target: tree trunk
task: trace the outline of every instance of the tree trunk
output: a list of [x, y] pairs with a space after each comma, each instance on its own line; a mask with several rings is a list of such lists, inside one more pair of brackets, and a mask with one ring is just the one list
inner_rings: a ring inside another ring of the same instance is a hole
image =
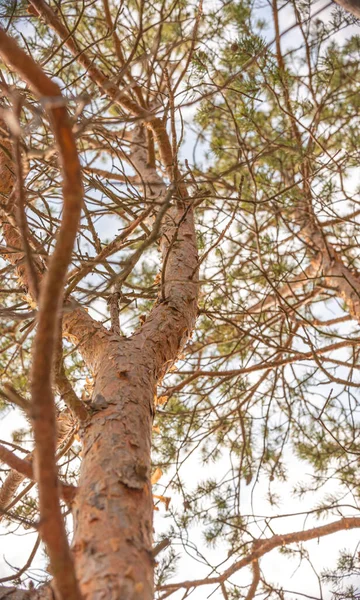
[[79, 487], [74, 510], [75, 531], [73, 548], [77, 574], [84, 599], [89, 600], [124, 600], [137, 599], [150, 600], [153, 596], [152, 521], [153, 504], [150, 480], [151, 470], [150, 458], [152, 419], [152, 406], [155, 387], [154, 374], [148, 366], [146, 352], [139, 349], [127, 355], [125, 346], [122, 351], [114, 340], [102, 354], [93, 397], [94, 405], [103, 404], [104, 408], [93, 415], [90, 422], [84, 429], [82, 437], [83, 448]]
[[[148, 238], [149, 245], [159, 238], [163, 264], [160, 295], [147, 320], [131, 338], [123, 338], [92, 319], [85, 309], [67, 303], [62, 316], [63, 334], [74, 341], [94, 376], [95, 386], [91, 406], [92, 414], [82, 424], [81, 436], [83, 449], [78, 490], [73, 508], [74, 524], [73, 554], [77, 579], [83, 600], [151, 600], [153, 596], [152, 516], [153, 504], [151, 485], [151, 437], [156, 385], [174, 361], [193, 329], [197, 313], [198, 277], [198, 258], [192, 204], [180, 175], [173, 165], [172, 149], [164, 125], [157, 123], [157, 133], [161, 156], [173, 183], [168, 193], [154, 166], [147, 164], [144, 127], [134, 128], [134, 142], [133, 162], [147, 183], [146, 200], [153, 209], [159, 226]], [[32, 293], [24, 263], [21, 234], [14, 213], [12, 156], [10, 147], [8, 153], [0, 151], [0, 171], [6, 174], [2, 191], [8, 199], [7, 211], [3, 215], [4, 237], [9, 250], [7, 258], [15, 267], [21, 283]], [[44, 265], [40, 262], [35, 265], [40, 281]], [[153, 191], [148, 182], [158, 182]]]
[[78, 579], [85, 600], [137, 600], [149, 600], [153, 598], [152, 520], [153, 506], [151, 483], [151, 439], [154, 397], [158, 380], [170, 366], [191, 333], [197, 315], [197, 255], [192, 212], [173, 206], [164, 228], [163, 239], [173, 240], [176, 235], [176, 243], [163, 242], [163, 254], [169, 253], [166, 272], [167, 276], [166, 299], [157, 303], [143, 326], [129, 340], [103, 330], [99, 331], [99, 346], [89, 360], [90, 367], [96, 372], [92, 404], [96, 411], [84, 428], [82, 435], [83, 450], [79, 484], [74, 511], [75, 531], [73, 548]]

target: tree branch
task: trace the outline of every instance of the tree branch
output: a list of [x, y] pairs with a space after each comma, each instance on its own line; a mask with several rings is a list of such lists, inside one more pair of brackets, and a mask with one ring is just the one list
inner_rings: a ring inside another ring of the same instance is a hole
[[[0, 443], [0, 460], [9, 466], [10, 468], [16, 470], [20, 474], [29, 479], [35, 481], [35, 477], [32, 462], [33, 454], [29, 454], [25, 459], [21, 459], [2, 445]], [[75, 487], [59, 481], [59, 492], [64, 501], [71, 504], [75, 497], [76, 491]]]
[[253, 600], [254, 597], [259, 583], [260, 581], [260, 569], [258, 559], [255, 559], [252, 563], [253, 579], [248, 591], [247, 595], [245, 599], [246, 600]]
[[[0, 210], [0, 214], [4, 237], [7, 246], [4, 253], [4, 258], [11, 264], [15, 266], [18, 278], [27, 290], [31, 291], [31, 285], [28, 279], [21, 234], [15, 218], [14, 191], [15, 182], [14, 171], [14, 163], [10, 141], [2, 140], [0, 151], [0, 170], [1, 194], [7, 198], [6, 210]], [[106, 329], [91, 317], [86, 310], [75, 303], [71, 306], [69, 302], [65, 308], [63, 318], [64, 335], [79, 345], [84, 359], [88, 365], [92, 367], [92, 360], [95, 355], [94, 348], [101, 345], [101, 338]], [[40, 283], [44, 276], [44, 265], [39, 256], [34, 253], [32, 258]], [[0, 118], [0, 127], [6, 128], [5, 123]], [[31, 237], [32, 248], [35, 248], [35, 240]]]
[[235, 562], [219, 576], [196, 580], [193, 580], [170, 584], [161, 585], [158, 590], [175, 590], [183, 588], [188, 589], [206, 585], [220, 584], [241, 569], [249, 565], [274, 549], [286, 545], [307, 541], [325, 536], [339, 531], [358, 528], [360, 527], [360, 517], [348, 517], [332, 523], [307, 530], [280, 535], [276, 535], [266, 540], [258, 540], [255, 548], [250, 554]]
[[[210, 370], [188, 371], [182, 370], [180, 374], [189, 376], [187, 379], [172, 387], [167, 390], [168, 395], [173, 394], [181, 389], [192, 381], [199, 377], [213, 377], [228, 378], [250, 373], [267, 369], [274, 369], [285, 365], [304, 360], [313, 359], [315, 352], [317, 357], [326, 353], [346, 347], [351, 346], [358, 347], [359, 340], [354, 338], [345, 340], [320, 348], [301, 353], [294, 353], [293, 355], [273, 360], [268, 362], [264, 361], [259, 364], [252, 365], [248, 367], [223, 371]], [[356, 382], [351, 382], [353, 386], [360, 387]], [[337, 362], [335, 359], [328, 358], [327, 360]]]
[[[158, 144], [161, 161], [164, 166], [171, 181], [174, 179], [179, 182], [179, 188], [180, 196], [186, 197], [186, 187], [182, 182], [177, 168], [174, 164], [174, 159], [171, 145], [164, 121], [147, 110], [133, 100], [123, 91], [119, 90], [119, 86], [108, 78], [103, 72], [94, 65], [94, 61], [85, 51], [81, 50], [73, 35], [69, 35], [68, 31], [48, 4], [43, 0], [28, 0], [43, 19], [59, 36], [65, 45], [76, 59], [85, 69], [86, 73], [99, 88], [104, 93], [116, 104], [126, 110], [132, 115], [144, 121], [148, 126], [154, 135]], [[122, 80], [120, 75], [117, 80]]]
[[8, 587], [0, 586], [0, 600], [49, 600], [53, 600], [54, 598], [53, 592], [49, 586], [44, 586], [39, 589], [28, 590], [24, 589], [18, 589], [14, 587]]
[[23, 566], [23, 567], [17, 570], [15, 574], [5, 577], [0, 578], [0, 583], [4, 583], [9, 581], [18, 580], [19, 580], [19, 578], [31, 565], [39, 548], [41, 539], [39, 535], [38, 534], [36, 541], [32, 550], [26, 562]]
[[63, 171], [63, 216], [56, 246], [40, 290], [38, 326], [34, 343], [32, 375], [32, 415], [35, 443], [35, 451], [36, 479], [38, 483], [41, 524], [40, 531], [49, 553], [50, 561], [59, 597], [65, 600], [79, 600], [80, 595], [59, 502], [57, 480], [57, 469], [55, 456], [56, 444], [56, 427], [55, 406], [52, 390], [52, 365], [55, 347], [56, 333], [66, 271], [71, 258], [72, 250], [80, 218], [83, 197], [80, 166], [70, 121], [58, 85], [48, 78], [39, 65], [19, 47], [4, 31], [0, 29], [0, 54], [5, 62], [25, 79], [38, 97], [42, 100], [49, 115], [57, 144]]

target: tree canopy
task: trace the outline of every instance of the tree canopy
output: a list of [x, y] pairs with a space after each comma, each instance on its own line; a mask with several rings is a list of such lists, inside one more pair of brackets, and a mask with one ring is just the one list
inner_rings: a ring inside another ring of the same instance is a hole
[[[114, 377], [124, 391], [138, 363], [138, 397], [155, 397], [147, 413], [129, 394], [134, 407], [123, 414], [123, 426], [136, 455], [134, 474], [121, 468], [121, 483], [137, 492], [151, 479], [153, 499], [110, 495], [107, 502], [133, 504], [133, 514], [154, 510], [155, 598], [234, 599], [359, 598], [359, 448], [360, 255], [359, 250], [360, 32], [356, 15], [330, 2], [302, 0], [188, 2], [184, 0], [81, 0], [7, 0], [0, 2], [0, 91], [1, 355], [2, 482], [0, 500], [3, 539], [17, 544], [18, 558], [1, 579], [0, 596], [27, 588], [36, 597], [53, 577], [57, 586], [66, 571], [73, 598], [118, 598], [76, 583], [66, 539], [82, 529], [81, 549], [75, 534], [75, 572], [81, 581], [92, 556], [84, 541], [87, 529], [70, 517], [74, 495], [83, 487], [84, 499], [107, 483], [78, 469], [92, 447], [94, 467], [97, 436], [84, 443], [94, 417], [99, 422], [112, 404], [101, 385], [119, 351]], [[147, 449], [139, 441], [143, 421], [152, 427], [151, 474], [147, 474]], [[132, 582], [121, 598], [150, 598], [129, 571], [120, 566]], [[20, 540], [25, 531], [32, 545], [30, 557], [24, 555]], [[108, 430], [105, 416], [102, 436], [116, 445], [116, 430]], [[118, 553], [118, 539], [113, 537], [107, 552]], [[56, 542], [65, 552], [59, 566]], [[292, 587], [290, 574], [299, 567]], [[144, 374], [148, 368], [155, 390]]]

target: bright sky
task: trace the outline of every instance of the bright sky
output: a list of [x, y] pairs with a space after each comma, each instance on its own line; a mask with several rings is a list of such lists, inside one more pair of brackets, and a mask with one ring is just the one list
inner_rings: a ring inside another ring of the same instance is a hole
[[[301, 598], [302, 594], [321, 598], [318, 578], [310, 564], [304, 561], [298, 570], [297, 559], [291, 561], [276, 550], [261, 559], [261, 568], [274, 583], [281, 583], [285, 590], [297, 592], [291, 598]], [[1, 540], [1, 549], [0, 578], [14, 573], [12, 567], [21, 567], [30, 553], [35, 541], [35, 533], [13, 526], [8, 530], [0, 526]], [[359, 540], [359, 533], [355, 530], [350, 532], [335, 534], [329, 538], [309, 542], [305, 545], [311, 555], [312, 563], [319, 573], [323, 568], [335, 565], [339, 549], [346, 548], [354, 549]], [[288, 482], [278, 486], [279, 495], [283, 498], [279, 513], [295, 513], [313, 507], [320, 498], [314, 494], [312, 498], [307, 496], [306, 502], [297, 500], [292, 497], [291, 490], [295, 483], [308, 477], [307, 468], [290, 454], [286, 465], [290, 476]], [[277, 511], [270, 507], [266, 499], [267, 487], [260, 481], [253, 490], [250, 485], [242, 498], [242, 510], [244, 514], [254, 511], [256, 514], [275, 515]], [[181, 567], [173, 580], [178, 581], [185, 579], [198, 578], [208, 575], [208, 567], [200, 562], [195, 562], [192, 557], [182, 553]], [[298, 516], [277, 519], [271, 523], [276, 533], [299, 530], [323, 523], [308, 518], [304, 523], [304, 517]], [[3, 440], [11, 441], [11, 431], [27, 424], [18, 412], [10, 411], [2, 417], [0, 436]], [[212, 549], [204, 549], [202, 532], [195, 528], [190, 531], [190, 542], [200, 548], [217, 564], [225, 558], [224, 547], [219, 545]], [[198, 455], [194, 454], [188, 459], [189, 489], [199, 480], [204, 479], [208, 476], [208, 471], [203, 468]], [[155, 530], [159, 533], [166, 530], [169, 524], [170, 515], [166, 513], [164, 507], [160, 504], [160, 511], [155, 513]], [[30, 572], [35, 579], [43, 572], [45, 561], [42, 551], [37, 554]], [[192, 160], [192, 148], [195, 135], [188, 131], [182, 152], [182, 156]], [[284, 49], [296, 46], [300, 39], [298, 32], [294, 30], [281, 41]], [[203, 587], [188, 596], [195, 600], [205, 600], [215, 591], [210, 587]], [[293, 22], [292, 11], [286, 8], [280, 12], [282, 29], [286, 28]], [[249, 584], [249, 571], [245, 569], [233, 577], [233, 581], [241, 585]], [[215, 468], [214, 477], [220, 477], [229, 466], [225, 455]], [[175, 510], [181, 503], [180, 497], [168, 490], [166, 494], [172, 496], [171, 509]], [[360, 32], [359, 28], [355, 26], [339, 33], [339, 39], [348, 38], [351, 33]], [[155, 492], [161, 492], [171, 474], [160, 480]], [[330, 591], [323, 588], [323, 600], [330, 600], [331, 596]], [[336, 488], [336, 482], [329, 482], [327, 492], [333, 492]], [[330, 8], [318, 16], [324, 20], [329, 18]], [[313, 4], [316, 10], [327, 2], [322, 0]], [[264, 7], [261, 17], [266, 19], [270, 11]], [[183, 592], [180, 591], [172, 596], [176, 600], [183, 597]], [[219, 591], [210, 596], [215, 599], [223, 596]], [[272, 39], [273, 33], [269, 28], [267, 38]], [[230, 565], [231, 561], [221, 566], [221, 570]], [[176, 549], [181, 550], [181, 544]], [[189, 548], [189, 555], [193, 554]]]

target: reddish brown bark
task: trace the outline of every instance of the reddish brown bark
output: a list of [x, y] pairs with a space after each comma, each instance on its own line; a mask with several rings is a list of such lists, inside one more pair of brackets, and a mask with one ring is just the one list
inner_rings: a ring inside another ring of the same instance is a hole
[[152, 415], [152, 405], [155, 388], [155, 379], [153, 371], [147, 363], [147, 354], [140, 348], [135, 348], [131, 341], [122, 345], [114, 339], [99, 356], [99, 368], [93, 397], [95, 401], [101, 396], [110, 406], [94, 414], [83, 435], [83, 458], [74, 514], [75, 524], [74, 549], [77, 573], [85, 599], [99, 599], [138, 598], [149, 599], [153, 597], [152, 524], [152, 499], [150, 479], [150, 458]]
[[[193, 329], [197, 312], [196, 302], [198, 288], [197, 255], [193, 217], [191, 205], [183, 207], [173, 206], [169, 210], [162, 227], [161, 249], [166, 267], [164, 275], [163, 298], [156, 304], [142, 328], [128, 340], [102, 331], [101, 343], [88, 362], [97, 375], [93, 398], [96, 404], [99, 399], [105, 407], [93, 416], [83, 430], [83, 457], [74, 517], [76, 525], [74, 541], [75, 563], [85, 599], [127, 600], [134, 599], [150, 600], [153, 596], [152, 515], [153, 510], [150, 477], [150, 460], [153, 402], [157, 382], [171, 365]], [[154, 181], [157, 173], [144, 162], [145, 158], [140, 151], [133, 159], [139, 167], [142, 162], [142, 174]], [[158, 199], [158, 203], [165, 197], [165, 185]]]
[[55, 407], [52, 389], [52, 371], [59, 312], [66, 271], [71, 258], [72, 250], [80, 218], [82, 203], [82, 191], [79, 161], [69, 118], [58, 85], [48, 78], [38, 64], [20, 48], [4, 31], [0, 28], [0, 53], [7, 65], [18, 72], [29, 84], [36, 95], [45, 101], [45, 106], [50, 118], [62, 165], [64, 210], [56, 246], [45, 277], [42, 283], [39, 301], [39, 314], [34, 346], [31, 383], [32, 399], [31, 413], [35, 442], [35, 474], [38, 485], [40, 516], [40, 533], [47, 547], [56, 586], [56, 594], [60, 600], [78, 600], [80, 595], [71, 557], [60, 506], [55, 453], [56, 449], [56, 428]]
[[[163, 220], [160, 244], [165, 265], [162, 280], [161, 296], [143, 327], [129, 341], [115, 335], [96, 322], [82, 309], [67, 310], [63, 316], [64, 334], [76, 342], [95, 378], [95, 387], [92, 406], [102, 408], [93, 414], [82, 429], [83, 456], [78, 491], [74, 511], [75, 533], [73, 549], [77, 576], [83, 596], [87, 599], [151, 599], [153, 595], [152, 520], [153, 505], [150, 480], [151, 462], [150, 454], [154, 396], [157, 383], [171, 365], [193, 329], [197, 312], [196, 304], [198, 285], [196, 241], [191, 201], [183, 200], [170, 206]], [[165, 186], [153, 168], [146, 165], [147, 156], [139, 150], [133, 158], [146, 182], [157, 183], [156, 193], [148, 189], [148, 201], [155, 201], [154, 208], [159, 207], [167, 195]], [[158, 134], [165, 166], [169, 169], [172, 162], [171, 146], [162, 129]], [[177, 193], [186, 198], [186, 190], [180, 182]]]
[[[151, 461], [150, 455], [154, 397], [157, 382], [171, 365], [193, 329], [197, 312], [196, 303], [198, 286], [196, 241], [191, 203], [174, 163], [171, 146], [164, 124], [126, 96], [99, 71], [85, 53], [80, 53], [77, 44], [43, 0], [33, 0], [32, 4], [59, 35], [99, 87], [117, 103], [134, 115], [145, 118], [155, 135], [162, 161], [170, 177], [177, 179], [176, 202], [168, 209], [162, 225], [160, 245], [164, 262], [161, 296], [143, 327], [128, 341], [106, 330], [101, 324], [94, 322], [83, 309], [67, 310], [63, 316], [64, 334], [76, 342], [86, 362], [94, 373], [95, 385], [92, 406], [102, 408], [93, 414], [82, 430], [83, 453], [78, 492], [74, 512], [75, 532], [73, 549], [77, 576], [83, 596], [87, 599], [139, 599], [150, 600], [153, 596], [152, 520], [153, 506], [150, 481]], [[147, 186], [148, 201], [158, 209], [167, 197], [165, 186], [154, 167], [147, 165], [146, 143], [140, 143], [131, 159]], [[140, 131], [141, 142], [144, 138], [144, 131]]]
[[[85, 429], [83, 437], [83, 459], [74, 516], [76, 525], [74, 547], [77, 571], [85, 599], [105, 598], [109, 600], [137, 598], [146, 600], [153, 597], [152, 520], [152, 500], [150, 478], [150, 457], [153, 403], [157, 380], [171, 364], [191, 331], [196, 317], [196, 301], [197, 285], [196, 272], [197, 260], [192, 215], [189, 211], [178, 230], [178, 242], [171, 248], [167, 271], [166, 299], [155, 307], [142, 329], [129, 340], [109, 336], [92, 360], [92, 366], [97, 372], [93, 400], [103, 399], [110, 405], [94, 415]], [[178, 221], [184, 216], [184, 210], [176, 209]], [[163, 249], [168, 252], [168, 243]]]

